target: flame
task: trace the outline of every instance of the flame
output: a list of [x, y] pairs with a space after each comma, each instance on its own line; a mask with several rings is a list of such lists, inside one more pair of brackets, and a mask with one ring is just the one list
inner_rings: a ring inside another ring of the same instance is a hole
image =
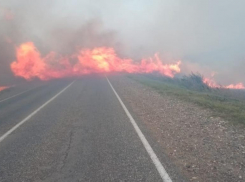
[[[82, 49], [72, 55], [65, 57], [63, 57], [54, 52], [51, 52], [45, 56], [42, 57], [38, 50], [32, 42], [28, 42], [23, 44], [16, 48], [16, 60], [11, 64], [11, 68], [14, 74], [17, 76], [25, 78], [26, 80], [30, 80], [34, 78], [38, 78], [42, 80], [47, 80], [56, 78], [60, 78], [76, 76], [81, 76], [86, 74], [97, 73], [110, 73], [115, 72], [138, 73], [150, 73], [157, 72], [163, 75], [173, 78], [175, 74], [181, 71], [180, 67], [181, 61], [179, 61], [174, 64], [163, 64], [163, 63], [158, 54], [156, 54], [152, 57], [146, 59], [142, 59], [140, 62], [136, 62], [131, 59], [123, 59], [118, 57], [114, 49], [109, 47], [100, 47], [92, 49]], [[213, 78], [216, 73], [214, 72], [211, 78], [203, 78], [203, 82], [210, 87], [215, 88], [240, 89], [245, 89], [244, 83], [233, 84], [226, 86], [219, 85]]]
[[244, 87], [243, 83], [239, 83], [237, 84], [233, 85], [235, 84], [233, 84], [226, 86], [226, 88], [233, 89], [245, 89], [245, 85]]
[[243, 83], [233, 84], [227, 85], [229, 86], [224, 86], [217, 84], [215, 80], [208, 78], [203, 78], [203, 82], [207, 85], [212, 88], [219, 88], [234, 89], [245, 89], [245, 85], [244, 87]]
[[22, 77], [28, 80], [29, 80], [34, 77], [40, 77], [40, 79], [44, 79], [44, 76], [43, 78], [42, 73], [45, 69], [45, 64], [41, 58], [40, 59], [40, 54], [37, 50], [32, 42], [30, 42], [23, 44], [17, 48], [16, 55], [18, 61], [11, 64], [11, 68], [15, 75], [18, 76]]
[[28, 42], [23, 44], [16, 48], [16, 60], [11, 65], [12, 70], [15, 75], [30, 80], [36, 77], [42, 80], [48, 80], [54, 78], [60, 78], [74, 76], [81, 76], [85, 74], [98, 73], [124, 72], [131, 73], [147, 73], [158, 72], [163, 75], [170, 77], [174, 77], [175, 74], [180, 72], [180, 67], [181, 61], [179, 61], [175, 64], [164, 64], [156, 53], [153, 58], [143, 59], [139, 62], [136, 62], [131, 59], [123, 59], [119, 58], [113, 48], [105, 47], [100, 47], [92, 49], [83, 49], [71, 56], [63, 57], [54, 52], [51, 52], [47, 55], [42, 58], [40, 53], [32, 42]]
[[6, 89], [7, 89], [11, 87], [5, 86], [0, 86], [0, 92]]
[[212, 88], [221, 88], [221, 85], [218, 85], [213, 79], [209, 78], [203, 78], [203, 82], [207, 85]]

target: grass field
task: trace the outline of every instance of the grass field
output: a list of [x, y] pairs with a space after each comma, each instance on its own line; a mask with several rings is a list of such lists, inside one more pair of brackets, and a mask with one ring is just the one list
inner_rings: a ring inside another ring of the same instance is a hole
[[189, 76], [179, 79], [176, 78], [174, 79], [158, 76], [150, 75], [129, 75], [128, 77], [152, 88], [156, 90], [161, 94], [166, 94], [171, 95], [180, 99], [194, 103], [205, 108], [208, 108], [212, 110], [214, 115], [217, 116], [222, 117], [227, 120], [234, 124], [241, 123], [245, 126], [245, 91], [243, 90], [214, 89], [210, 88], [201, 81], [200, 82], [201, 76], [193, 74]]

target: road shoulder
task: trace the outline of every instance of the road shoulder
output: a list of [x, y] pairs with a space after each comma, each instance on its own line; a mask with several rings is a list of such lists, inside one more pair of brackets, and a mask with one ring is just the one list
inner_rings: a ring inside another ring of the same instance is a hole
[[179, 169], [183, 175], [187, 177], [191, 181], [241, 181], [245, 178], [244, 174], [244, 163], [245, 165], [244, 150], [244, 130], [230, 124], [222, 119], [213, 117], [211, 111], [199, 107], [194, 104], [182, 101], [168, 95], [160, 94], [154, 90], [124, 76], [115, 76], [110, 78], [111, 81], [118, 93], [129, 109], [148, 130], [150, 135], [155, 141], [161, 145], [161, 150]]

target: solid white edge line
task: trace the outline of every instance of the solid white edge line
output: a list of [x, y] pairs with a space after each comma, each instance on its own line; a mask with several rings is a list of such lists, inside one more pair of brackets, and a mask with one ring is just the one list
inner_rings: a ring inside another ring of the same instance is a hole
[[23, 94], [30, 91], [36, 89], [34, 88], [39, 88], [37, 87], [30, 89], [17, 94], [10, 97], [6, 98], [2, 100], [0, 100], [0, 103], [6, 101], [15, 97]]
[[0, 138], [0, 143], [13, 132], [27, 121], [30, 119], [41, 110], [56, 98], [72, 85], [75, 81], [74, 81], [71, 83], [62, 90], [49, 100], [37, 109], [24, 119], [9, 130], [3, 135]]
[[110, 86], [120, 103], [129, 119], [139, 137], [144, 146], [146, 150], [153, 162], [161, 177], [164, 182], [172, 182], [171, 178], [170, 177], [163, 166], [155, 153], [147, 140], [144, 135], [141, 131], [136, 122], [133, 118], [132, 116], [126, 107], [117, 93], [107, 77], [106, 78]]

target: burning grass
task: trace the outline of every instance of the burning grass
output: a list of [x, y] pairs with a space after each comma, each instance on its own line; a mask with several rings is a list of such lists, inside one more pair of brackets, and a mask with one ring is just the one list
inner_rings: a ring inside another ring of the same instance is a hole
[[22, 44], [16, 48], [16, 61], [13, 62], [10, 67], [15, 76], [22, 77], [27, 80], [31, 80], [37, 78], [41, 80], [47, 80], [59, 78], [80, 77], [88, 74], [113, 73], [117, 72], [136, 73], [147, 73], [158, 72], [163, 75], [170, 77], [174, 77], [175, 74], [181, 72], [180, 67], [181, 61], [177, 61], [176, 63], [172, 64], [165, 64], [156, 53], [154, 57], [146, 58], [142, 59], [140, 62], [136, 62], [132, 59], [128, 58], [120, 58], [117, 54], [114, 48], [108, 47], [99, 47], [91, 49], [81, 49], [76, 51], [71, 55], [63, 56], [53, 51], [46, 55], [45, 56], [41, 55], [40, 51], [36, 48], [33, 42], [27, 42]]
[[139, 82], [155, 89], [161, 94], [168, 94], [176, 97], [180, 99], [194, 103], [205, 108], [208, 108], [212, 110], [214, 115], [217, 116], [222, 117], [232, 123], [241, 123], [245, 125], [245, 90], [235, 90], [219, 88], [214, 89], [208, 86], [204, 83], [201, 75], [196, 74], [192, 74], [181, 78], [167, 78], [162, 76], [150, 75], [130, 75], [129, 77]]

